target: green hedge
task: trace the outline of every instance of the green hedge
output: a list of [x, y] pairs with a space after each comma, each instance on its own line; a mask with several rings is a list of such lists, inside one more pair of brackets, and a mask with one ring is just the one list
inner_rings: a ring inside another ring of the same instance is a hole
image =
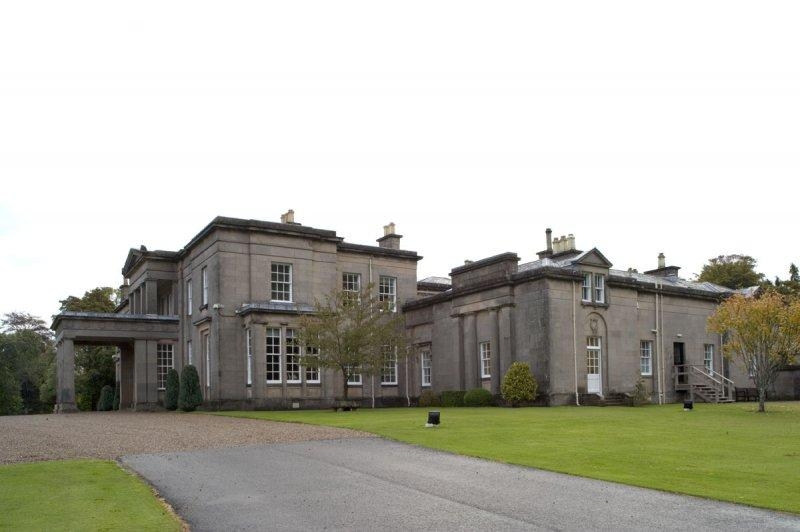
[[483, 388], [476, 388], [466, 392], [463, 398], [464, 406], [473, 407], [493, 406], [494, 402], [491, 392]]
[[421, 394], [419, 398], [419, 406], [424, 407], [441, 406], [441, 401], [438, 395], [430, 390], [424, 390]]
[[520, 403], [533, 401], [536, 397], [538, 385], [527, 363], [519, 362], [514, 362], [504, 376], [501, 386], [501, 392], [505, 401], [513, 406], [518, 406]]
[[446, 407], [459, 407], [464, 406], [464, 396], [466, 392], [462, 390], [449, 390], [441, 392], [440, 397], [441, 406]]

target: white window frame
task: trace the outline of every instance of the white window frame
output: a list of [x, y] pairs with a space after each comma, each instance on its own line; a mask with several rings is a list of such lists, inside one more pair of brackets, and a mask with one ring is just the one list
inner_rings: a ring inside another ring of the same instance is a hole
[[270, 297], [271, 301], [280, 302], [293, 302], [293, 267], [291, 263], [280, 263], [276, 262], [271, 264], [270, 289]]
[[379, 302], [389, 301], [389, 310], [393, 312], [397, 312], [397, 278], [395, 277], [381, 275], [379, 278]]
[[348, 293], [359, 294], [361, 290], [361, 273], [345, 272], [342, 275], [342, 291]]
[[488, 340], [479, 344], [479, 354], [480, 362], [481, 378], [491, 378], [491, 358], [492, 354], [491, 349], [491, 344]]
[[603, 274], [595, 273], [593, 276], [593, 290], [594, 302], [599, 303], [605, 303], [605, 277]]
[[[306, 383], [311, 384], [321, 384], [321, 374], [319, 366], [304, 366], [303, 371]], [[306, 346], [306, 355], [319, 355], [319, 349], [315, 347], [311, 346]]]
[[191, 317], [193, 309], [193, 301], [192, 280], [188, 279], [186, 283], [187, 291], [187, 306], [186, 315]]
[[429, 349], [421, 350], [420, 356], [421, 378], [421, 387], [430, 387], [432, 384], [432, 363], [431, 352]]
[[158, 343], [156, 352], [157, 372], [156, 371], [158, 390], [165, 390], [166, 386], [166, 377], [168, 370], [174, 368], [174, 344], [170, 343]]
[[[281, 359], [282, 345], [281, 332], [280, 328], [267, 327], [266, 331], [265, 350], [266, 374], [265, 376], [267, 384], [277, 384], [281, 383], [283, 374], [281, 366]], [[269, 378], [277, 373], [277, 379]], [[277, 338], [277, 343], [273, 342]]]
[[193, 365], [193, 349], [192, 342], [191, 340], [187, 340], [187, 355], [188, 363], [189, 365]]
[[285, 331], [285, 375], [287, 384], [298, 384], [302, 382], [302, 369], [300, 363], [301, 349], [297, 335], [295, 330], [288, 327]]
[[581, 290], [582, 301], [587, 302], [591, 302], [592, 290], [591, 284], [592, 278], [592, 273], [583, 273], [583, 280]]
[[249, 326], [246, 330], [246, 365], [247, 377], [246, 384], [248, 387], [253, 385], [253, 355], [252, 334], [252, 330]]
[[705, 369], [708, 374], [712, 374], [714, 370], [713, 368], [714, 364], [713, 360], [714, 358], [714, 344], [704, 344], [704, 365]]
[[201, 270], [202, 292], [202, 305], [207, 307], [209, 299], [208, 288], [208, 284], [207, 267], [204, 266]]
[[384, 361], [381, 372], [381, 385], [398, 385], [398, 366], [397, 349], [388, 348], [384, 350]]
[[652, 376], [652, 364], [653, 344], [653, 340], [640, 340], [640, 372], [642, 376]]
[[[348, 380], [347, 382], [348, 386], [359, 386], [363, 384], [362, 378], [362, 374], [360, 373], [353, 373], [348, 376]], [[350, 368], [353, 369], [355, 368]]]
[[[602, 341], [600, 336], [591, 336], [587, 338], [587, 374], [601, 374], [602, 352]], [[590, 369], [590, 358], [596, 359], [596, 372], [592, 372]]]

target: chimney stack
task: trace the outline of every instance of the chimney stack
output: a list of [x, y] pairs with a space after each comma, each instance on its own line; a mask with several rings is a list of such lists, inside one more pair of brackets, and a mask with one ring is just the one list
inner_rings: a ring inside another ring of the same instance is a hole
[[384, 226], [384, 234], [381, 238], [377, 239], [380, 247], [390, 249], [400, 249], [400, 241], [402, 235], [396, 234], [395, 224], [392, 222]]
[[663, 252], [660, 252], [658, 256], [658, 269], [662, 269], [666, 267], [665, 256]]
[[281, 215], [281, 223], [288, 224], [297, 224], [294, 220], [294, 211], [293, 209], [289, 209], [285, 214]]
[[553, 250], [552, 243], [552, 232], [551, 228], [547, 228], [546, 231], [546, 251], [552, 254]]

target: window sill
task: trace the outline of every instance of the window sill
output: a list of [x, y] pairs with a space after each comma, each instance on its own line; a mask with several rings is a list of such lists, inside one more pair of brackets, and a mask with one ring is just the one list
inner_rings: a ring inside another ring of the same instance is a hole
[[398, 385], [396, 382], [394, 383], [381, 383], [381, 386], [384, 387], [397, 387]]
[[592, 307], [599, 308], [608, 308], [609, 304], [606, 302], [601, 303], [590, 301], [586, 301], [582, 300], [581, 303], [582, 306]]
[[487, 381], [491, 379], [491, 375], [481, 376], [482, 381]]
[[289, 303], [289, 304], [293, 303], [293, 300], [272, 299], [271, 300], [270, 298], [270, 302], [273, 303]]
[[429, 388], [433, 385], [429, 384], [422, 384], [421, 386], [424, 388]]

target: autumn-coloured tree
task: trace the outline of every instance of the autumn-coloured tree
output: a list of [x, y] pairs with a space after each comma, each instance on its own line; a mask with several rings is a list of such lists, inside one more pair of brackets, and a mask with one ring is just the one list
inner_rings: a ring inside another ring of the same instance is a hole
[[750, 374], [759, 394], [759, 412], [765, 412], [765, 401], [767, 388], [774, 383], [780, 369], [793, 361], [800, 349], [800, 299], [788, 300], [770, 288], [759, 297], [747, 297], [737, 294], [729, 298], [720, 305], [708, 321], [708, 330], [724, 335], [723, 353], [726, 357], [736, 359], [746, 372]]
[[307, 346], [305, 353], [301, 358], [301, 364], [307, 367], [332, 368], [341, 372], [345, 400], [348, 398], [348, 382], [351, 376], [362, 373], [375, 374], [380, 372], [388, 356], [406, 357], [406, 342], [403, 315], [394, 311], [388, 301], [381, 301], [374, 295], [371, 285], [358, 292], [340, 291], [329, 294], [324, 301], [316, 300], [314, 313], [302, 317], [299, 335], [300, 344]]

